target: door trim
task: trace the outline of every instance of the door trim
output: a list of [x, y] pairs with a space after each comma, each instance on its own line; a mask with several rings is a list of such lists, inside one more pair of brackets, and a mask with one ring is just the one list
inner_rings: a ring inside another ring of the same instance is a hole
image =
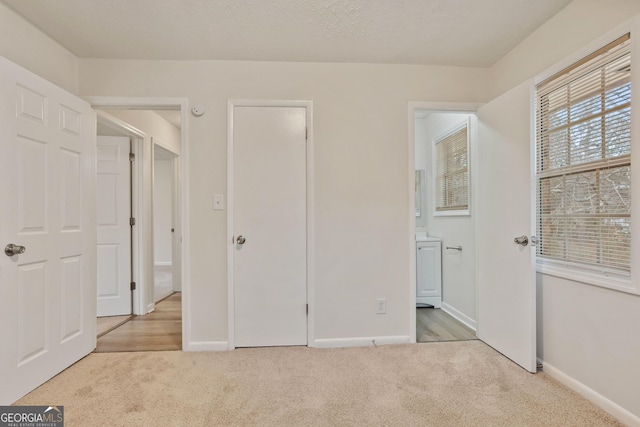
[[[416, 266], [416, 250], [415, 231], [416, 227], [415, 210], [415, 112], [419, 110], [428, 110], [436, 112], [462, 112], [475, 114], [477, 110], [482, 104], [478, 103], [440, 102], [409, 101], [408, 106], [408, 167], [409, 233], [408, 240], [410, 257], [409, 262], [409, 335], [411, 343], [416, 343], [416, 283], [417, 279]], [[476, 262], [475, 270], [476, 290], [477, 288], [479, 270]], [[471, 168], [472, 175], [469, 181], [474, 182], [477, 168]], [[474, 193], [472, 189], [471, 200], [471, 204], [475, 206]], [[477, 313], [478, 303], [478, 294], [476, 291], [476, 318], [478, 317]], [[477, 216], [475, 216], [474, 223], [474, 227], [477, 228]], [[473, 165], [475, 162], [472, 157], [471, 161]], [[475, 151], [472, 151], [472, 156], [474, 156]]]
[[[189, 163], [189, 103], [188, 98], [176, 97], [123, 97], [101, 96], [85, 96], [80, 98], [90, 103], [94, 109], [159, 109], [166, 108], [181, 109], [181, 138], [180, 167], [182, 171], [187, 171]], [[202, 343], [191, 343], [191, 321], [190, 298], [191, 276], [189, 268], [185, 268], [189, 263], [190, 258], [189, 225], [189, 202], [190, 198], [189, 173], [183, 173], [181, 187], [181, 199], [178, 205], [180, 213], [180, 219], [176, 226], [176, 233], [182, 237], [181, 254], [183, 265], [181, 277], [182, 285], [182, 351], [196, 351], [201, 349]], [[146, 276], [151, 277], [152, 269]], [[145, 209], [152, 209], [149, 205]], [[149, 270], [153, 265], [149, 264]]]
[[234, 259], [232, 239], [234, 235], [234, 223], [233, 219], [234, 209], [234, 160], [233, 156], [234, 148], [233, 134], [234, 126], [234, 107], [300, 107], [305, 108], [306, 114], [307, 136], [306, 165], [307, 189], [306, 187], [307, 239], [306, 243], [307, 251], [307, 302], [308, 306], [307, 323], [307, 346], [313, 347], [314, 339], [314, 258], [315, 239], [314, 232], [314, 190], [315, 186], [314, 173], [313, 114], [313, 102], [309, 100], [242, 100], [230, 99], [227, 104], [227, 242], [227, 270], [228, 292], [228, 338], [227, 343], [229, 351], [235, 348], [234, 267]]

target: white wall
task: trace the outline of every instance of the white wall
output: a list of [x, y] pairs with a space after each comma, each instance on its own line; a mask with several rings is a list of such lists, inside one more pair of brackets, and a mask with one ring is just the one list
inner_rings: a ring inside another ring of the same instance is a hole
[[172, 216], [173, 161], [169, 160], [161, 160], [155, 159], [154, 165], [153, 215], [154, 229], [154, 264], [167, 266], [172, 264], [172, 236], [171, 229], [173, 226]]
[[490, 99], [494, 98], [528, 79], [533, 77], [578, 50], [590, 41], [594, 40], [640, 12], [640, 2], [636, 0], [575, 0], [566, 7], [497, 62], [491, 69], [492, 73]]
[[[616, 405], [624, 409], [615, 413], [619, 416], [627, 411], [637, 417], [626, 421], [640, 423], [640, 333], [640, 297], [550, 276], [537, 274], [538, 300], [538, 355], [545, 363], [597, 395], [615, 409]], [[576, 0], [504, 57], [492, 69], [492, 97], [535, 76], [640, 12], [640, 3], [636, 0]], [[634, 185], [640, 185], [640, 180], [634, 180]]]
[[180, 154], [181, 138], [180, 130], [154, 112], [149, 110], [104, 110], [108, 113], [122, 120], [140, 130], [153, 139], [154, 143], [161, 146], [174, 154]]
[[26, 21], [6, 5], [0, 2], [0, 54], [15, 63], [37, 74], [55, 84], [72, 93], [77, 93], [78, 85], [78, 60], [76, 56]]
[[418, 206], [418, 201], [416, 201], [416, 208], [421, 208], [421, 216], [416, 218], [416, 232], [427, 232], [427, 224], [426, 220], [427, 212], [427, 198], [429, 194], [427, 190], [426, 171], [428, 158], [427, 150], [429, 144], [421, 143], [427, 139], [426, 133], [427, 131], [425, 124], [427, 112], [417, 112], [414, 116], [414, 130], [415, 150], [414, 154], [415, 166], [416, 171], [423, 171], [421, 178], [422, 180], [420, 192], [421, 193], [420, 206]]
[[[211, 61], [143, 61], [83, 59], [80, 64], [81, 74], [80, 91], [82, 95], [102, 95], [188, 97], [190, 105], [201, 106], [206, 112], [201, 118], [189, 117], [190, 134], [188, 170], [191, 196], [189, 221], [191, 230], [189, 241], [191, 278], [190, 312], [192, 341], [206, 343], [227, 341], [226, 211], [212, 211], [212, 194], [226, 192], [226, 124], [228, 99], [308, 99], [314, 102], [315, 178], [315, 269], [311, 278], [315, 289], [313, 313], [315, 339], [393, 336], [410, 336], [409, 291], [410, 287], [409, 252], [405, 238], [414, 232], [408, 226], [407, 113], [409, 100], [477, 102], [485, 101], [488, 82], [488, 70], [425, 66]], [[375, 315], [376, 300], [380, 296], [388, 299], [387, 315]]]
[[[465, 321], [476, 320], [475, 246], [475, 220], [473, 214], [474, 206], [471, 202], [471, 216], [434, 216], [434, 200], [433, 141], [437, 138], [466, 121], [472, 118], [470, 152], [477, 150], [478, 146], [474, 130], [477, 126], [475, 115], [456, 113], [431, 113], [424, 119], [416, 120], [416, 168], [420, 167], [426, 169], [426, 193], [427, 229], [428, 235], [442, 239], [442, 262], [443, 302], [446, 308], [452, 308], [454, 314], [461, 314], [466, 316]], [[447, 250], [446, 246], [462, 246], [463, 251]], [[473, 194], [475, 182], [471, 181], [471, 191]], [[472, 171], [474, 165], [470, 162], [470, 167]]]

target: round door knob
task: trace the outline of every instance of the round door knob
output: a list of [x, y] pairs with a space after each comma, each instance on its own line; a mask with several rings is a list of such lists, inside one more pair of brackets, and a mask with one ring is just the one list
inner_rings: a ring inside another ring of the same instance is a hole
[[519, 245], [523, 246], [527, 246], [527, 245], [529, 242], [528, 236], [524, 235], [519, 237], [514, 238], [514, 242]]
[[238, 245], [242, 245], [246, 242], [246, 238], [242, 235], [239, 235], [236, 240], [236, 241]]
[[5, 248], [5, 254], [10, 257], [15, 255], [22, 254], [26, 251], [26, 247], [18, 245], [12, 244], [8, 244]]

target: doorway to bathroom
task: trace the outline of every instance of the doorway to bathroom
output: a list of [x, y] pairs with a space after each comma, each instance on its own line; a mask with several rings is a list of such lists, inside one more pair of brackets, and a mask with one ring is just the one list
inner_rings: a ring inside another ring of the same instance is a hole
[[416, 262], [416, 342], [454, 341], [476, 339], [476, 276], [475, 253], [475, 219], [473, 215], [473, 194], [474, 161], [477, 138], [477, 119], [474, 110], [448, 111], [425, 109], [414, 109], [413, 116], [415, 151], [415, 228]]

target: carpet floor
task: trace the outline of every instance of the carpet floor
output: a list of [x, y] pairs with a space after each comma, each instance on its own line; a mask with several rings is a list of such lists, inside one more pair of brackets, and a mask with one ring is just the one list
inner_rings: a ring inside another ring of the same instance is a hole
[[92, 353], [17, 402], [16, 405], [64, 405], [66, 427], [81, 426], [432, 426], [614, 426], [622, 425], [597, 407], [543, 373], [530, 374], [480, 341], [466, 341], [339, 349], [318, 349], [294, 347], [237, 349], [229, 352], [190, 352]]

